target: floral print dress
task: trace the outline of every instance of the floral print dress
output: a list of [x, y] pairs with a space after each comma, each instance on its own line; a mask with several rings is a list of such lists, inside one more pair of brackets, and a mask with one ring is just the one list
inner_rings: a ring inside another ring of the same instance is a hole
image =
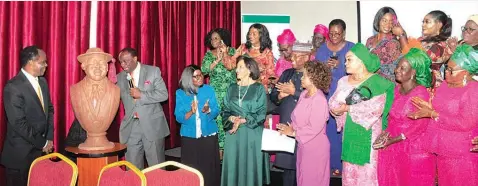
[[400, 42], [391, 35], [385, 37], [375, 45], [376, 41], [376, 36], [373, 36], [367, 39], [366, 46], [370, 51], [372, 53], [376, 55], [380, 58], [381, 64], [380, 70], [376, 73], [395, 83], [395, 79], [394, 70], [398, 64], [398, 60], [401, 55], [401, 49]]
[[[236, 74], [234, 70], [229, 70], [224, 66], [223, 62], [218, 63], [211, 71], [210, 66], [216, 59], [216, 57], [211, 51], [207, 51], [202, 61], [201, 70], [205, 75], [209, 75], [210, 79], [210, 84], [214, 89], [216, 96], [220, 109], [224, 106], [223, 100], [225, 96], [230, 85], [231, 84], [236, 82]], [[218, 126], [219, 130], [218, 134], [219, 146], [220, 150], [224, 148], [224, 143], [225, 133], [223, 128], [223, 124], [221, 114], [216, 119]], [[232, 57], [235, 53], [235, 49], [229, 46], [228, 55]], [[227, 63], [232, 63], [235, 61], [224, 61]]]

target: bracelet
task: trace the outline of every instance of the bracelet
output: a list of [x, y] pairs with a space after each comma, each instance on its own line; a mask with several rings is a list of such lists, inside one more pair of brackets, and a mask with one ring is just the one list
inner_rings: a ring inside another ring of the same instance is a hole
[[[439, 115], [438, 117], [438, 113], [434, 110], [432, 110], [431, 114], [431, 118], [435, 120], [436, 121], [438, 121]], [[434, 118], [433, 115], [433, 113], [437, 113], [437, 117]]]
[[403, 37], [405, 37], [405, 33], [403, 33], [397, 36], [397, 38], [398, 40]]
[[402, 140], [403, 140], [407, 139], [405, 135], [402, 133], [401, 132], [400, 136]]

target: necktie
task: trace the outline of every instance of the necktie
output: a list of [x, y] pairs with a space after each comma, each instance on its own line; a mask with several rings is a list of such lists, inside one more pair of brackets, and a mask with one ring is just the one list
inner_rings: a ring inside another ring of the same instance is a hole
[[36, 92], [39, 99], [40, 100], [43, 111], [45, 111], [43, 98], [42, 95], [40, 86], [38, 83]]
[[132, 72], [129, 74], [131, 75], [131, 79], [133, 84], [133, 87], [136, 87], [135, 82], [135, 80]]
[[93, 105], [95, 108], [97, 103], [98, 97], [98, 85], [94, 84], [96, 85], [93, 85], [91, 94], [93, 99]]
[[[130, 73], [132, 82], [134, 87], [136, 87], [135, 83], [135, 79], [134, 78], [133, 73]], [[134, 112], [133, 114], [133, 118], [139, 118], [139, 116], [137, 112]], [[137, 102], [136, 101], [136, 99], [133, 99], [133, 103]]]

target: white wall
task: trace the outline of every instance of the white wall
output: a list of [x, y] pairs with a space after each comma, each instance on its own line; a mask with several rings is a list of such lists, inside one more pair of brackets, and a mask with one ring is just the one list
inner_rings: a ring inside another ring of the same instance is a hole
[[[357, 4], [356, 1], [320, 1], [316, 2], [306, 1], [241, 1], [241, 14], [285, 14], [291, 16], [290, 26], [296, 37], [299, 41], [304, 42], [310, 41], [313, 33], [313, 30], [316, 24], [323, 24], [327, 26], [331, 20], [338, 18], [342, 19], [346, 22], [347, 30], [346, 39], [353, 42], [358, 42]], [[277, 38], [271, 38], [271, 39], [275, 45], [277, 41]], [[244, 41], [246, 33], [242, 33], [241, 38]]]
[[375, 15], [379, 9], [384, 6], [388, 6], [394, 9], [397, 14], [398, 20], [406, 32], [408, 36], [416, 37], [416, 38], [421, 36], [422, 27], [422, 21], [426, 14], [434, 10], [441, 10], [452, 18], [452, 35], [461, 38], [461, 28], [466, 22], [470, 15], [478, 13], [478, 1], [410, 1], [406, 3], [402, 1], [360, 1], [361, 25], [361, 30], [362, 28], [361, 37], [363, 42], [369, 37], [373, 35], [373, 23]]

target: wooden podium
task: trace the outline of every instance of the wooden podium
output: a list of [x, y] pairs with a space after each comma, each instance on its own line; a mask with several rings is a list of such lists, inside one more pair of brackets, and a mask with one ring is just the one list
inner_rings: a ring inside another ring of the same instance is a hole
[[105, 166], [109, 164], [118, 161], [119, 154], [123, 154], [126, 150], [126, 146], [122, 144], [118, 143], [113, 143], [115, 144], [114, 148], [105, 150], [92, 151], [88, 151], [82, 150], [77, 147], [66, 147], [65, 150], [73, 154], [77, 158], [78, 174], [78, 186], [93, 186], [97, 185], [101, 169]]

